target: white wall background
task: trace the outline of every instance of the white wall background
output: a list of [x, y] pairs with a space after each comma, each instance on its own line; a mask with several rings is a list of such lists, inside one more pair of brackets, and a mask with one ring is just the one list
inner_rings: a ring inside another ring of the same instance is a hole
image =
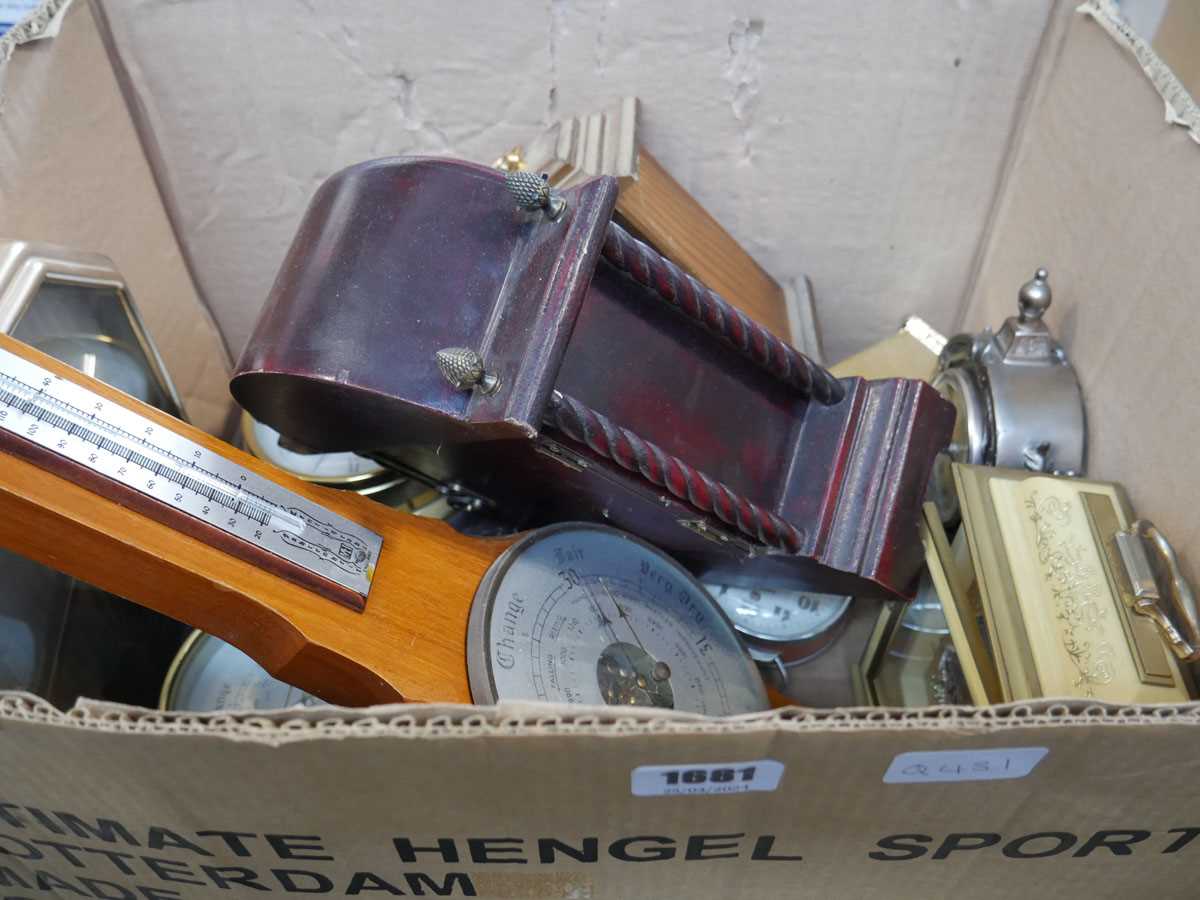
[[641, 97], [643, 142], [779, 280], [804, 272], [814, 281], [828, 358], [835, 359], [892, 331], [906, 313], [919, 313], [944, 330], [955, 327], [1003, 162], [1017, 106], [1053, 0], [853, 0], [715, 0], [705, 3], [635, 3], [630, 0], [552, 0], [539, 4], [268, 0], [103, 0], [120, 51], [162, 153], [158, 165], [200, 284], [235, 354], [250, 330], [307, 200], [324, 178], [352, 162], [393, 154], [436, 153], [488, 162], [557, 118], [598, 108], [621, 94]]

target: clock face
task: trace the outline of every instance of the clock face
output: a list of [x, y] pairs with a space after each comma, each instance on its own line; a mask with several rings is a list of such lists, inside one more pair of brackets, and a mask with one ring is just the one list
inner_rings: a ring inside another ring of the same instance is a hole
[[647, 543], [615, 529], [590, 524], [566, 523], [531, 531], [501, 556], [485, 576], [473, 603], [468, 629], [467, 656], [473, 699], [479, 703], [532, 700], [575, 704], [660, 707], [712, 715], [730, 715], [762, 710], [768, 706], [761, 678], [730, 623], [700, 584], [675, 561]]
[[852, 598], [846, 596], [817, 593], [807, 591], [758, 588], [746, 588], [717, 584], [706, 584], [707, 589], [740, 632], [758, 639], [782, 643], [811, 639], [836, 625], [849, 607]]

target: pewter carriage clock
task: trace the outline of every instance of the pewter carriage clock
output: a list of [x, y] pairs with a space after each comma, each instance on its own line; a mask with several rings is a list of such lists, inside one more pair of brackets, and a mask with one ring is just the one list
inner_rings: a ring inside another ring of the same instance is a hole
[[921, 563], [916, 523], [933, 459], [949, 440], [954, 411], [929, 385], [915, 380], [836, 379], [613, 222], [617, 180], [603, 176], [559, 192], [531, 172], [508, 172], [442, 159], [396, 158], [358, 164], [330, 178], [315, 194], [232, 381], [233, 396], [255, 417], [313, 451], [353, 451], [384, 460], [439, 484], [466, 502], [495, 506], [525, 525], [580, 519], [613, 524], [668, 550], [708, 582], [799, 587], [859, 596], [905, 596]]

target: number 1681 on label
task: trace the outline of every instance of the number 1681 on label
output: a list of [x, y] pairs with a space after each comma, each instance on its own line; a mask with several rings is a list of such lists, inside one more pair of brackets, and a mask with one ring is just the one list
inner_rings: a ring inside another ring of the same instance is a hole
[[774, 791], [778, 786], [784, 771], [783, 763], [773, 760], [753, 760], [722, 763], [638, 766], [631, 774], [631, 791], [634, 796], [686, 796], [732, 794], [754, 791]]

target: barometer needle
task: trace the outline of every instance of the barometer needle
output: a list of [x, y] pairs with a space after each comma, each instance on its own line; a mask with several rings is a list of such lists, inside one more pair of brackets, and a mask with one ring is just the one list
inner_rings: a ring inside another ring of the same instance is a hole
[[614, 596], [605, 579], [602, 576], [599, 580], [613, 605], [616, 608], [618, 616], [625, 621], [626, 625], [634, 637], [640, 649], [648, 656], [650, 655], [633, 626], [630, 618]]
[[[671, 677], [671, 668], [666, 662], [657, 660], [647, 649], [634, 628], [631, 618], [616, 599], [604, 578], [600, 576], [599, 580], [617, 611], [619, 617], [624, 620], [646, 660], [648, 660], [653, 664], [650, 675], [654, 682], [665, 682]], [[649, 691], [648, 686], [639, 678], [639, 686]], [[659, 696], [660, 688], [656, 686], [652, 695]]]
[[581, 583], [587, 596], [596, 610], [601, 626], [607, 628], [611, 636], [614, 643], [619, 642], [612, 624], [612, 621], [605, 616], [599, 603], [589, 586], [581, 581]]

